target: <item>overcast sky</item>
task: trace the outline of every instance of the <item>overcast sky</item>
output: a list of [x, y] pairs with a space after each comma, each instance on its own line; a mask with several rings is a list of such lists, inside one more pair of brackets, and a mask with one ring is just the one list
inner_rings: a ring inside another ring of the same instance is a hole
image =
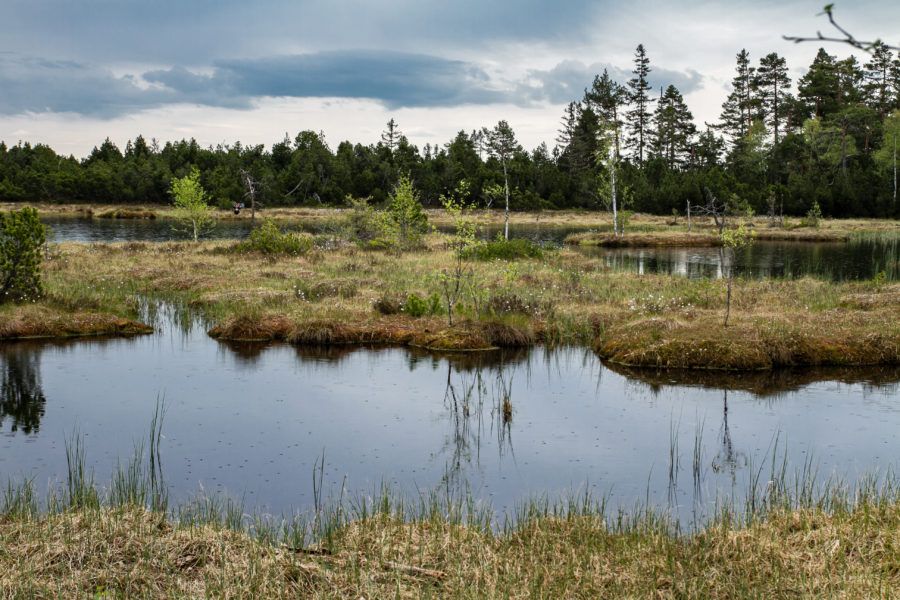
[[[824, 1], [684, 1], [674, 2], [573, 0], [0, 0], [0, 141], [48, 143], [61, 152], [82, 156], [108, 136], [119, 145], [139, 134], [162, 141], [194, 137], [203, 145], [240, 142], [270, 144], [304, 129], [323, 130], [332, 146], [345, 139], [368, 144], [377, 141], [385, 122], [393, 116], [413, 144], [444, 144], [460, 129], [471, 130], [506, 118], [528, 149], [544, 141], [552, 146], [565, 103], [579, 98], [596, 73], [605, 68], [623, 84], [629, 76], [635, 45], [644, 43], [651, 61], [653, 86], [674, 84], [682, 91], [699, 124], [716, 120], [734, 69], [734, 54], [746, 47], [754, 61], [772, 50], [786, 56], [795, 80], [818, 50], [815, 44], [796, 45], [782, 40], [782, 34], [811, 34], [828, 28], [824, 17], [816, 17]], [[836, 3], [838, 20], [862, 39], [883, 38], [890, 43], [900, 42], [900, 3], [895, 0], [858, 0]], [[830, 45], [829, 51], [843, 56], [850, 52], [846, 45]]]

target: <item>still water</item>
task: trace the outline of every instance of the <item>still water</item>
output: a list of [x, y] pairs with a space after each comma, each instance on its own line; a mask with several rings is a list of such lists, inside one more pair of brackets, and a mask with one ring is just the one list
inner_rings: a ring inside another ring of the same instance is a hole
[[[88, 460], [100, 482], [147, 437], [157, 398], [165, 398], [162, 449], [163, 471], [173, 500], [186, 500], [201, 490], [243, 499], [247, 509], [279, 514], [311, 508], [314, 463], [324, 452], [326, 489], [368, 495], [385, 483], [409, 495], [436, 489], [470, 494], [504, 512], [528, 497], [563, 495], [588, 489], [623, 508], [648, 500], [687, 521], [709, 512], [717, 497], [742, 497], [753, 472], [771, 457], [775, 445], [794, 469], [812, 461], [821, 481], [834, 474], [852, 482], [863, 473], [886, 472], [900, 455], [900, 368], [821, 371], [781, 371], [743, 376], [609, 369], [587, 350], [565, 349], [440, 356], [399, 348], [300, 349], [284, 345], [228, 345], [209, 338], [200, 324], [163, 310], [156, 320], [157, 334], [124, 340], [0, 344], [0, 480], [32, 478], [39, 490], [64, 479], [66, 441], [76, 430], [84, 436]], [[693, 480], [692, 458], [695, 441], [699, 441], [701, 473], [697, 486]], [[503, 401], [510, 399], [512, 418], [504, 419]]]
[[[883, 272], [887, 281], [900, 280], [900, 238], [888, 239], [864, 239], [843, 243], [757, 242], [750, 247], [737, 252], [733, 259], [726, 257], [724, 265], [734, 264], [737, 276], [793, 278], [808, 276], [832, 280], [868, 280]], [[586, 248], [576, 247], [576, 251], [584, 253], [613, 270], [643, 273], [662, 273], [698, 278], [722, 277], [724, 261], [717, 248]], [[173, 229], [171, 222], [163, 220], [133, 220], [55, 218], [44, 220], [51, 228], [50, 241], [102, 242], [182, 240], [186, 237]], [[515, 226], [510, 229], [511, 238], [525, 238], [550, 247], [559, 247], [568, 234], [585, 231], [577, 228], [552, 226]], [[218, 239], [237, 239], [245, 237], [250, 231], [249, 220], [220, 221], [209, 237]], [[482, 238], [492, 239], [503, 230], [499, 227], [488, 227], [481, 230]], [[291, 225], [317, 234], [322, 229], [321, 225], [295, 223]]]

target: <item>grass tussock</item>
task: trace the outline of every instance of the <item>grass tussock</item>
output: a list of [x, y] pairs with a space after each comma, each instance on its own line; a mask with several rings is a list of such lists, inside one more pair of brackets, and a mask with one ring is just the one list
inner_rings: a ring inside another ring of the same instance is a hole
[[799, 366], [837, 366], [900, 365], [900, 337], [884, 331], [877, 323], [840, 312], [817, 314], [814, 327], [773, 314], [765, 318], [739, 318], [726, 327], [706, 319], [681, 320], [651, 317], [612, 327], [595, 341], [595, 350], [603, 358], [613, 363], [629, 366], [699, 369], [754, 370]]
[[152, 333], [152, 327], [136, 321], [107, 313], [81, 311], [69, 312], [61, 312], [41, 306], [24, 305], [4, 308], [0, 313], [0, 340], [8, 340], [38, 338], [60, 338], [84, 336], [125, 336]]
[[246, 314], [227, 318], [209, 330], [209, 335], [223, 341], [281, 341], [299, 345], [327, 346], [332, 345], [375, 344], [405, 345], [436, 350], [454, 351], [487, 350], [502, 347], [520, 347], [532, 345], [538, 341], [538, 335], [529, 327], [496, 319], [483, 321], [467, 320], [453, 327], [448, 327], [443, 319], [433, 318], [412, 319], [399, 315], [361, 321], [354, 323], [320, 319], [293, 321], [282, 316]]
[[628, 233], [617, 236], [612, 233], [596, 232], [590, 232], [571, 234], [565, 238], [564, 243], [570, 245], [602, 247], [659, 247], [663, 246], [672, 247], [702, 247], [719, 246], [723, 243], [718, 237], [711, 233], [695, 233], [662, 231], [660, 232], [644, 232]]

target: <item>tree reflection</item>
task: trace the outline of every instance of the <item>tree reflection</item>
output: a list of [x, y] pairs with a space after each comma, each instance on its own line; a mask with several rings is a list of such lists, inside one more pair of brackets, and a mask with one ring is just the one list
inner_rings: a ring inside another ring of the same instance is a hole
[[497, 449], [501, 459], [508, 454], [515, 459], [512, 440], [513, 405], [512, 392], [513, 372], [502, 362], [489, 366], [469, 363], [460, 365], [448, 360], [445, 392], [443, 401], [448, 413], [450, 428], [442, 450], [449, 455], [445, 466], [444, 485], [461, 492], [468, 482], [466, 474], [469, 469], [480, 470], [483, 445], [490, 439], [484, 434], [496, 435]]
[[0, 427], [9, 418], [11, 422], [10, 428], [12, 432], [21, 431], [26, 434], [36, 433], [45, 411], [46, 398], [42, 389], [40, 369], [40, 351], [32, 347], [14, 344], [0, 351], [0, 359], [3, 365], [0, 381]]

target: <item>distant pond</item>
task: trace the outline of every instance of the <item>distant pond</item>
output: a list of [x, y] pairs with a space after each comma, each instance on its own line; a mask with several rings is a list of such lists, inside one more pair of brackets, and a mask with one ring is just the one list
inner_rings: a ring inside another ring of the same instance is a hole
[[[146, 438], [158, 397], [165, 400], [162, 451], [164, 477], [174, 500], [187, 499], [201, 490], [243, 499], [246, 509], [281, 514], [312, 507], [312, 470], [324, 452], [326, 490], [368, 495], [384, 484], [411, 496], [428, 489], [470, 495], [502, 512], [530, 497], [563, 495], [588, 489], [622, 508], [649, 501], [688, 522], [712, 511], [718, 498], [741, 498], [755, 473], [775, 454], [786, 457], [791, 469], [814, 464], [819, 482], [836, 475], [851, 483], [863, 474], [886, 471], [900, 455], [900, 368], [779, 371], [747, 374], [628, 370], [606, 367], [591, 352], [575, 348], [442, 356], [401, 348], [298, 348], [285, 345], [225, 344], [207, 337], [204, 325], [164, 307], [151, 316], [158, 333], [133, 339], [0, 343], [0, 480], [32, 478], [39, 491], [63, 479], [66, 469], [65, 442], [77, 429], [84, 437], [88, 461], [100, 483], [107, 479], [119, 460], [129, 460], [135, 443]], [[691, 467], [695, 444], [699, 451], [698, 471]], [[513, 410], [504, 417], [506, 399]]]

